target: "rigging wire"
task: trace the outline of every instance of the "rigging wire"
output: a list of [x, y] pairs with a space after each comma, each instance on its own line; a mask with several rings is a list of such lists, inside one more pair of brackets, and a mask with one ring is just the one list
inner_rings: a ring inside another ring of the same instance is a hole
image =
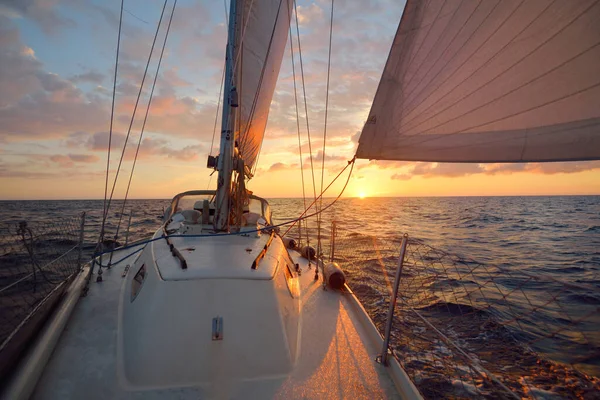
[[[297, 127], [298, 141], [299, 155], [300, 161], [301, 181], [302, 185], [303, 205], [306, 210], [306, 200], [305, 185], [303, 167], [303, 160], [301, 139], [300, 122], [298, 106], [297, 89], [296, 83], [295, 64], [294, 55], [293, 40], [292, 27], [290, 23], [290, 45], [291, 59], [293, 78], [294, 96]], [[299, 223], [299, 240], [302, 241], [302, 234], [301, 223]], [[310, 246], [310, 242], [308, 232], [306, 228], [306, 237], [307, 245]]]
[[[167, 235], [170, 237], [183, 237], [187, 238], [200, 237], [217, 237], [240, 235], [246, 235], [251, 233], [267, 231], [287, 225], [291, 225], [285, 233], [280, 237], [284, 237], [297, 222], [311, 218], [333, 206], [342, 196], [348, 184], [351, 177], [356, 158], [355, 156], [352, 160], [348, 161], [347, 165], [341, 170], [325, 189], [322, 194], [318, 196], [316, 201], [318, 201], [325, 192], [329, 189], [348, 167], [351, 167], [345, 183], [337, 197], [329, 204], [323, 208], [323, 209], [310, 214], [306, 214], [314, 204], [314, 200], [309, 206], [300, 216], [294, 219], [277, 224], [267, 226], [253, 230], [246, 230], [238, 232], [227, 232], [208, 234], [189, 235], [185, 234]], [[94, 256], [96, 257], [113, 252], [129, 249], [135, 247], [156, 241], [163, 240], [165, 235], [160, 236], [145, 240], [132, 243], [132, 244], [103, 252], [95, 253]], [[126, 258], [133, 254], [129, 254]], [[114, 263], [122, 261], [120, 260]]]
[[[144, 118], [133, 162], [125, 195], [122, 205], [118, 223], [117, 226], [115, 236], [115, 241], [117, 239], [120, 228], [125, 207], [128, 197], [133, 175], [135, 170], [137, 159], [141, 145], [147, 120], [153, 97], [154, 92], [162, 61], [174, 14], [177, 3], [178, 0], [174, 0], [173, 6], [163, 42], [161, 51], [157, 65], [157, 67], [148, 101]], [[160, 24], [158, 28], [160, 29]]]
[[142, 92], [144, 83], [145, 81], [156, 42], [159, 32], [160, 25], [161, 25], [164, 14], [168, 0], [165, 0], [163, 6], [160, 17], [154, 37], [147, 62], [138, 93], [136, 101], [132, 115], [127, 133], [114, 179], [110, 196], [108, 200], [107, 206], [106, 213], [103, 219], [103, 225], [108, 215], [108, 210], [112, 201], [122, 163], [129, 138], [134, 121], [137, 109]]
[[114, 77], [113, 86], [112, 100], [110, 122], [109, 135], [108, 142], [107, 161], [105, 185], [103, 208], [103, 216], [100, 234], [98, 242], [100, 246], [104, 239], [105, 224], [108, 213], [107, 201], [108, 191], [108, 183], [109, 177], [110, 161], [114, 115], [116, 95], [116, 87], [117, 81], [118, 65], [121, 36], [124, 5], [124, 0], [122, 0], [121, 5], [118, 32], [118, 36], [116, 54]]
[[[221, 108], [222, 92], [224, 87], [224, 83], [226, 68], [226, 58], [223, 64], [222, 75], [220, 85], [217, 105], [216, 110], [215, 118], [211, 143], [208, 156], [212, 156], [212, 154], [214, 147], [214, 142], [216, 134], [217, 126], [218, 122], [219, 112]], [[229, 22], [228, 12], [226, 0], [223, 0], [225, 19], [226, 26]], [[209, 180], [207, 186], [207, 190], [209, 189], [211, 184], [213, 175], [215, 171], [213, 171], [209, 176]]]
[[[349, 182], [355, 164], [356, 156], [351, 160], [348, 163], [338, 174], [322, 192], [305, 210], [300, 216], [300, 217], [294, 220], [287, 222], [292, 224], [281, 237], [284, 237], [290, 230], [297, 221], [303, 220], [311, 217], [321, 213], [329, 208], [338, 201], [344, 192]], [[351, 166], [349, 174], [347, 179], [341, 191], [334, 201], [325, 207], [311, 214], [304, 216], [308, 211], [324, 194], [348, 167]]]
[[211, 156], [213, 150], [215, 137], [217, 128], [219, 112], [220, 110], [223, 87], [225, 75], [225, 68], [226, 70], [225, 63], [223, 67], [222, 74], [219, 94], [218, 97], [217, 109], [214, 122], [213, 133], [211, 141], [211, 145], [209, 151], [209, 156]]
[[[303, 92], [304, 107], [305, 113], [306, 125], [309, 149], [309, 157], [310, 161], [312, 182], [313, 190], [313, 195], [314, 199], [313, 204], [316, 203], [317, 198], [316, 189], [316, 183], [314, 171], [313, 155], [312, 148], [312, 143], [310, 133], [310, 129], [308, 109], [307, 103], [306, 88], [303, 65], [303, 61], [301, 43], [299, 28], [299, 22], [297, 10], [297, 4], [295, 0], [293, 2], [295, 18], [296, 22], [296, 29], [298, 44], [298, 51], [300, 66], [301, 77]], [[304, 225], [307, 229], [308, 224]]]
[[[221, 108], [221, 101], [223, 88], [224, 84], [225, 72], [226, 67], [224, 63], [222, 73], [221, 82], [216, 111], [214, 124], [213, 131], [210, 148], [208, 157], [212, 156], [212, 154], [217, 127], [220, 108]], [[207, 186], [207, 190], [209, 189], [211, 184], [213, 175], [215, 171], [213, 171], [209, 176], [209, 180]]]
[[[328, 62], [327, 68], [326, 91], [325, 113], [324, 120], [323, 146], [322, 153], [321, 178], [320, 190], [323, 191], [324, 175], [325, 154], [326, 150], [327, 125], [328, 117], [329, 94], [330, 80], [331, 55], [332, 45], [333, 20], [334, 14], [334, 0], [331, 0], [331, 11], [330, 20], [329, 39]], [[317, 255], [320, 256], [322, 250], [321, 229], [322, 216], [320, 213], [317, 217]], [[322, 208], [322, 196], [319, 205], [319, 209]]]
[[127, 9], [124, 9], [125, 13], [126, 12], [133, 17], [139, 21], [143, 23], [148, 24], [148, 21], [146, 21], [137, 16]]

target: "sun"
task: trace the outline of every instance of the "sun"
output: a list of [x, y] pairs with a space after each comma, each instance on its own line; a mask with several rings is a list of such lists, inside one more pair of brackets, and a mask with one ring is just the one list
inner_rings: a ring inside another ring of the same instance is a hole
[[358, 196], [360, 199], [364, 199], [366, 196], [367, 195], [363, 192], [360, 192], [358, 195]]

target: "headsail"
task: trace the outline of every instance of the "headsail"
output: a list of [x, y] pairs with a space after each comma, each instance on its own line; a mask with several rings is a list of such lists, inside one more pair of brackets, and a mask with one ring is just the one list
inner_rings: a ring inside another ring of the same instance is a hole
[[236, 49], [235, 83], [239, 98], [239, 111], [236, 127], [238, 146], [241, 156], [248, 167], [253, 166], [259, 153], [268, 117], [269, 111], [283, 56], [287, 41], [293, 4], [293, 0], [247, 0], [238, 2], [238, 12], [239, 16]]
[[408, 0], [367, 121], [361, 135], [357, 152], [358, 158], [417, 161], [458, 162], [513, 162], [583, 160], [600, 159], [600, 3], [594, 0], [553, 1], [549, 0], [503, 0], [487, 1], [465, 0]]

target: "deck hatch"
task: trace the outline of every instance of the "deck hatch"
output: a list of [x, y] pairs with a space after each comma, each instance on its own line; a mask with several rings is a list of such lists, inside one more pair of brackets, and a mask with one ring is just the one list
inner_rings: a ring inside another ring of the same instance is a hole
[[133, 302], [141, 290], [144, 281], [146, 276], [146, 271], [145, 264], [143, 264], [137, 272], [132, 280], [131, 293], [131, 300], [129, 301]]
[[212, 323], [212, 340], [222, 340], [223, 338], [223, 318], [218, 316], [213, 318]]

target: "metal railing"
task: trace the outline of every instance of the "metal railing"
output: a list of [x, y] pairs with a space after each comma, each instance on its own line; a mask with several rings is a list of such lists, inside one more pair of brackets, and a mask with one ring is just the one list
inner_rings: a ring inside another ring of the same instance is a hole
[[557, 397], [578, 398], [600, 393], [600, 338], [597, 333], [600, 326], [600, 309], [594, 301], [574, 303], [571, 298], [595, 298], [598, 289], [591, 284], [565, 282], [556, 278], [521, 270], [488, 265], [435, 248], [418, 239], [406, 235], [384, 238], [341, 229], [338, 223], [332, 230], [330, 257], [344, 269], [348, 283], [374, 321], [384, 340], [380, 359], [383, 365], [391, 355], [395, 356], [424, 398], [542, 398], [549, 394]]
[[82, 268], [84, 246], [85, 212], [78, 217], [63, 218], [59, 221], [49, 222], [24, 222], [0, 225], [0, 376], [4, 376], [11, 368], [30, 339], [37, 331], [68, 284]]

